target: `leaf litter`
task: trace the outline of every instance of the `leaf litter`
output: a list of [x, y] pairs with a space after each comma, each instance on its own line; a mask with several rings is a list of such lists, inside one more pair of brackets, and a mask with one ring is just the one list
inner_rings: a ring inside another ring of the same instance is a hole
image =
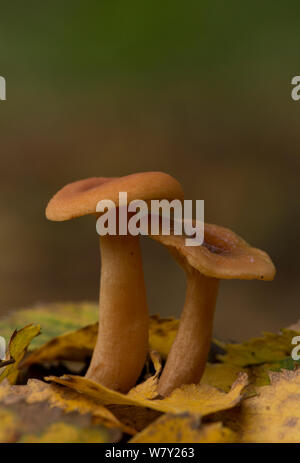
[[[0, 321], [0, 334], [10, 339], [5, 360], [8, 364], [0, 363], [0, 442], [110, 442], [127, 441], [132, 443], [151, 442], [179, 443], [186, 442], [300, 442], [300, 371], [298, 363], [291, 359], [292, 338], [300, 333], [300, 329], [297, 324], [278, 333], [264, 333], [260, 337], [238, 344], [215, 341], [222, 350], [207, 365], [200, 384], [184, 385], [165, 398], [158, 396], [157, 386], [163, 366], [178, 329], [178, 320], [172, 318], [162, 319], [158, 315], [150, 317], [149, 340], [150, 355], [136, 386], [127, 394], [120, 394], [73, 373], [76, 363], [87, 367], [95, 344], [98, 329], [96, 304], [89, 303], [39, 305], [33, 309], [21, 310]], [[52, 364], [51, 373], [47, 375], [48, 365]]]

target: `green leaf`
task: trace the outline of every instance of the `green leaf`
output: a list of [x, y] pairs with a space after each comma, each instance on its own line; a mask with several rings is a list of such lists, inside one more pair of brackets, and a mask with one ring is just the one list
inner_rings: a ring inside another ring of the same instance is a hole
[[51, 339], [69, 331], [73, 331], [85, 326], [96, 322], [98, 318], [98, 307], [96, 303], [63, 303], [41, 304], [31, 308], [14, 311], [9, 315], [0, 320], [0, 335], [8, 340], [16, 329], [20, 329], [29, 324], [36, 323], [40, 324], [42, 328], [42, 332], [40, 336], [34, 339], [30, 345], [30, 349], [36, 349]]

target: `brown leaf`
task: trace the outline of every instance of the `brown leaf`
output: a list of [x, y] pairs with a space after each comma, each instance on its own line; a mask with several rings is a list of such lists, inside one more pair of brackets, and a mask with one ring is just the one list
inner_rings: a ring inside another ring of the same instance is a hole
[[[99, 442], [114, 442], [120, 439], [122, 426], [112, 414], [102, 406], [81, 397], [73, 391], [63, 390], [65, 388], [54, 387], [37, 380], [30, 380], [27, 386], [11, 386], [5, 381], [0, 387], [0, 408], [1, 412], [0, 429], [0, 435], [2, 442], [21, 441], [32, 442], [47, 441], [50, 430], [61, 428], [65, 430], [73, 428], [79, 432], [86, 433], [94, 439], [96, 435]], [[58, 442], [74, 442], [70, 437], [76, 435], [65, 432], [57, 436]], [[91, 428], [96, 429], [94, 433]]]
[[220, 422], [217, 423], [201, 425], [201, 419], [191, 414], [186, 413], [181, 415], [168, 414], [164, 415], [130, 440], [129, 443], [225, 443], [234, 442], [236, 437], [234, 432], [228, 428], [224, 427]]
[[[31, 379], [26, 386], [22, 386], [23, 388], [27, 403], [35, 403], [47, 401], [50, 407], [58, 407], [68, 413], [71, 412], [77, 412], [81, 414], [91, 414], [94, 418], [93, 422], [101, 423], [107, 427], [114, 428], [118, 428], [129, 434], [135, 434], [135, 430], [124, 425], [106, 408], [98, 402], [90, 399], [70, 389], [52, 384], [48, 384], [38, 380]], [[18, 389], [20, 392], [20, 385]]]

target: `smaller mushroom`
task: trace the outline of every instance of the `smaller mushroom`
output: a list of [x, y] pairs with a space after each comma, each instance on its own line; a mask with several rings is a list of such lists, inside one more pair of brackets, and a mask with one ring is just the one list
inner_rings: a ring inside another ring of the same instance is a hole
[[186, 298], [180, 321], [178, 332], [170, 351], [162, 374], [159, 381], [158, 391], [161, 396], [166, 396], [174, 390], [184, 384], [199, 383], [203, 373], [211, 344], [214, 314], [219, 284], [219, 279], [243, 279], [248, 280], [257, 279], [269, 281], [273, 280], [276, 271], [273, 263], [268, 254], [261, 250], [252, 247], [231, 230], [216, 225], [204, 224], [204, 241], [202, 245], [190, 247], [185, 245], [185, 236], [177, 236], [173, 234], [169, 236], [161, 235], [151, 237], [166, 246], [186, 272], [187, 280]]

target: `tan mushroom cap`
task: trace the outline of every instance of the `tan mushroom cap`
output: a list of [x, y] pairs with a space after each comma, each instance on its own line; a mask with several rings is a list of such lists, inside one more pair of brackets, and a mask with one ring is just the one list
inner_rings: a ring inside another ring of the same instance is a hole
[[185, 240], [186, 236], [182, 236], [170, 235], [171, 236], [160, 235], [156, 236], [152, 235], [151, 238], [160, 242], [169, 248], [170, 251], [180, 260], [184, 259], [190, 266], [206, 276], [221, 279], [243, 279], [247, 280], [256, 279], [270, 281], [274, 278], [276, 271], [274, 264], [268, 254], [262, 250], [251, 247], [246, 241], [229, 229], [219, 226], [205, 223], [204, 228], [204, 243], [200, 246], [185, 246]]
[[116, 178], [94, 177], [81, 180], [68, 184], [57, 192], [49, 202], [46, 211], [46, 216], [49, 220], [56, 221], [62, 221], [90, 214], [95, 214], [97, 203], [102, 200], [112, 200], [118, 207], [119, 197], [119, 192], [128, 192], [127, 198], [128, 202], [138, 199], [148, 202], [153, 199], [168, 199], [166, 200], [178, 199], [182, 200], [184, 195], [182, 188], [178, 181], [168, 174], [161, 172], [144, 172]]

